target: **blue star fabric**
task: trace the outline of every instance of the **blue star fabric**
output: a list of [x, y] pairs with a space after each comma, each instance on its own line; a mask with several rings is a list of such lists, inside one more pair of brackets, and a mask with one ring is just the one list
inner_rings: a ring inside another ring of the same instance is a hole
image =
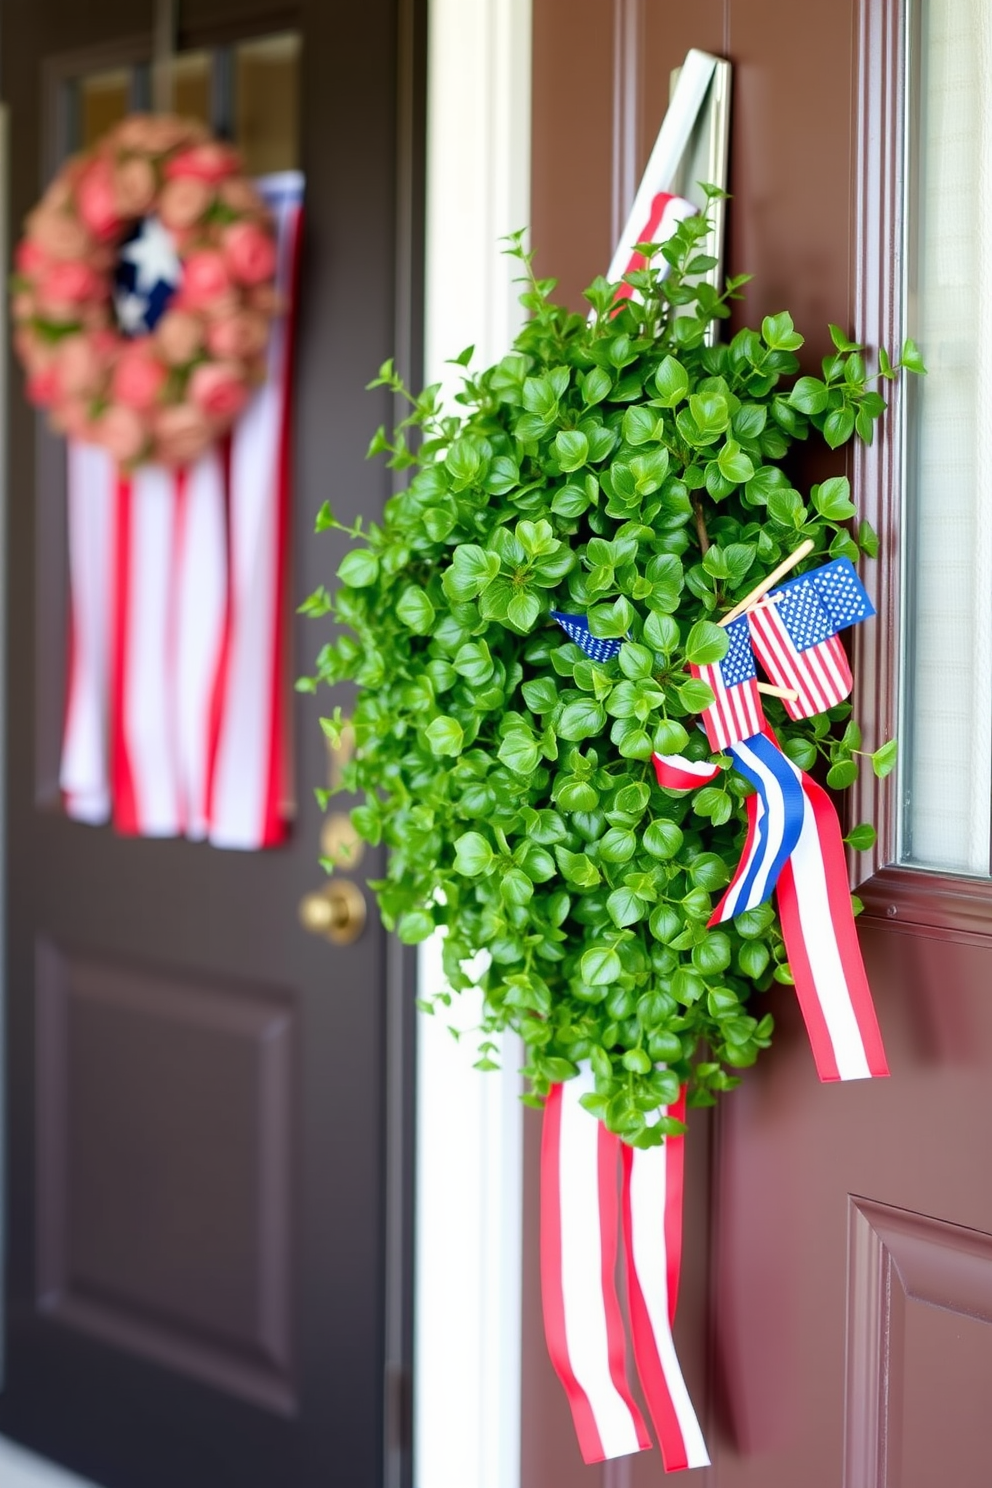
[[153, 330], [173, 298], [182, 278], [182, 269], [172, 236], [156, 216], [152, 215], [138, 221], [120, 246], [114, 273], [113, 297], [119, 327], [124, 336], [135, 337], [146, 335]]
[[600, 663], [614, 658], [619, 652], [623, 643], [622, 639], [604, 639], [592, 636], [584, 617], [552, 611], [552, 616], [573, 642], [579, 646], [589, 658]]
[[756, 677], [756, 670], [750, 635], [749, 627], [746, 616], [742, 616], [725, 627], [725, 632], [729, 641], [727, 653], [718, 664], [726, 687], [736, 686]]

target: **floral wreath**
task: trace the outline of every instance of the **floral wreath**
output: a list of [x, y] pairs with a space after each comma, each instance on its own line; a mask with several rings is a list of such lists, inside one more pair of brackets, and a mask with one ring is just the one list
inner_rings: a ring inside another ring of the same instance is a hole
[[259, 194], [241, 172], [239, 154], [193, 121], [170, 116], [131, 115], [89, 150], [69, 159], [29, 216], [16, 252], [12, 305], [16, 349], [27, 373], [27, 396], [48, 411], [55, 430], [103, 446], [125, 467], [147, 459], [173, 465], [189, 463], [230, 426], [263, 376], [271, 320], [280, 305], [275, 286], [276, 248], [270, 215]]

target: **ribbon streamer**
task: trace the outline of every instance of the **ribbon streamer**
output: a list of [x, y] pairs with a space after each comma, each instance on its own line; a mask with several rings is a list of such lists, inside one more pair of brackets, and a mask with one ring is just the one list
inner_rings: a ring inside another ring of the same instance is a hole
[[[718, 924], [768, 899], [776, 891], [784, 942], [820, 1080], [830, 1081], [887, 1076], [889, 1072], [854, 922], [841, 829], [834, 805], [826, 792], [784, 754], [767, 722], [762, 733], [730, 747], [736, 766], [757, 788], [748, 801], [748, 832], [741, 860], [729, 887], [709, 923]], [[653, 756], [659, 783], [669, 789], [688, 790], [715, 778], [718, 768], [676, 757]]]
[[755, 793], [747, 798], [748, 832], [740, 863], [725, 894], [709, 922], [713, 926], [769, 900], [779, 880], [782, 869], [799, 842], [804, 818], [804, 795], [797, 771], [781, 750], [773, 737], [759, 733], [750, 739], [731, 746], [729, 750], [737, 769], [755, 788]]
[[[591, 1070], [585, 1065], [575, 1079], [553, 1086], [545, 1106], [541, 1164], [541, 1273], [545, 1331], [551, 1361], [566, 1391], [584, 1462], [593, 1463], [650, 1448], [651, 1440], [626, 1376], [626, 1335], [615, 1279], [621, 1211], [618, 1195], [618, 1169], [622, 1180], [622, 1208], [631, 1338], [639, 1376], [668, 1470], [708, 1464], [708, 1456], [676, 1357], [671, 1329], [677, 1299], [681, 1251], [684, 1138], [669, 1136], [661, 1147], [644, 1150], [628, 1148], [580, 1104], [582, 1095], [595, 1089]], [[685, 1099], [670, 1111], [681, 1120]]]

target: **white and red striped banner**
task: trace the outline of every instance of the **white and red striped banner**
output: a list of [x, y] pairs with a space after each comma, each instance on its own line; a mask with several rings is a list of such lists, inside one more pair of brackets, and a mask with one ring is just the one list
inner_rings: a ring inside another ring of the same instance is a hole
[[122, 834], [203, 838], [220, 847], [255, 849], [284, 840], [291, 810], [287, 780], [287, 547], [289, 516], [292, 335], [301, 225], [302, 176], [290, 171], [256, 182], [275, 218], [278, 246], [277, 287], [286, 309], [272, 324], [266, 377], [228, 437], [186, 470], [144, 465], [129, 475], [119, 474], [103, 450], [69, 441], [68, 502], [71, 599], [70, 675], [60, 777], [67, 814], [93, 824], [109, 819]]
[[615, 1273], [621, 1224], [618, 1178], [623, 1177], [623, 1220], [631, 1338], [642, 1387], [669, 1470], [707, 1464], [708, 1457], [675, 1354], [671, 1331], [677, 1296], [681, 1246], [682, 1184], [682, 1138], [667, 1138], [662, 1147], [643, 1151], [627, 1148], [581, 1105], [581, 1097], [595, 1087], [590, 1069], [584, 1066], [576, 1078], [552, 1087], [545, 1107], [541, 1172], [541, 1271], [545, 1330], [551, 1360], [567, 1393], [582, 1457], [588, 1464], [651, 1448], [651, 1439], [631, 1390], [626, 1368], [626, 1330], [618, 1296]]

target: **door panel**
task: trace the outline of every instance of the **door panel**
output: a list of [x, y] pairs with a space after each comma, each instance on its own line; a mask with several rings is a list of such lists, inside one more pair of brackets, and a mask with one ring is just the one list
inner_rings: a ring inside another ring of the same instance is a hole
[[[406, 1129], [412, 1051], [399, 959], [387, 978], [386, 940], [373, 916], [355, 944], [336, 947], [300, 928], [298, 903], [320, 884], [320, 818], [311, 787], [327, 782], [329, 763], [313, 698], [295, 702], [296, 819], [287, 847], [259, 853], [226, 852], [182, 841], [130, 840], [65, 819], [55, 789], [64, 681], [63, 448], [34, 421], [15, 374], [10, 414], [7, 926], [10, 1145], [7, 1366], [0, 1429], [108, 1488], [309, 1488], [318, 1482], [372, 1488], [406, 1481], [405, 1399], [410, 1335], [406, 1267], [410, 1189]], [[423, 95], [423, 5], [373, 0], [361, 7], [183, 0], [179, 48], [213, 55], [209, 106], [248, 132], [254, 169], [268, 169], [296, 132], [307, 184], [296, 381], [291, 597], [297, 601], [334, 573], [341, 546], [312, 536], [315, 513], [328, 497], [342, 514], [374, 516], [388, 493], [388, 477], [363, 459], [369, 431], [392, 415], [387, 396], [362, 389], [398, 343], [417, 357], [416, 304], [395, 291], [419, 260], [420, 133], [409, 134]], [[11, 219], [16, 225], [37, 197], [67, 127], [65, 78], [128, 68], [150, 59], [151, 8], [105, 0], [3, 0], [3, 92], [11, 111]], [[298, 127], [285, 115], [289, 58], [263, 38], [299, 34]], [[318, 624], [300, 619], [293, 628], [292, 675], [307, 670], [324, 637]], [[200, 59], [179, 68], [187, 106], [206, 108]], [[96, 95], [91, 109], [120, 107], [119, 81]], [[398, 196], [407, 202], [399, 248]], [[132, 104], [146, 83], [130, 75]]]
[[[984, 1178], [992, 1113], [992, 957], [982, 912], [971, 915], [967, 945], [955, 939], [954, 919], [929, 934], [899, 931], [903, 902], [884, 873], [859, 932], [893, 1075], [890, 1080], [819, 1085], [794, 995], [779, 987], [766, 997], [777, 1023], [774, 1046], [707, 1123], [693, 1113], [687, 1145], [686, 1273], [675, 1334], [714, 1462], [697, 1480], [724, 1488], [901, 1488], [985, 1488], [992, 1474], [985, 1405], [991, 1358], [992, 1197]], [[568, 303], [580, 309], [580, 288], [605, 267], [617, 200], [633, 191], [667, 102], [669, 75], [691, 45], [714, 50], [733, 62], [728, 271], [755, 273], [734, 325], [789, 307], [805, 336], [804, 370], [815, 371], [828, 346], [827, 321], [853, 328], [859, 306], [892, 318], [900, 264], [891, 241], [894, 145], [901, 85], [894, 71], [861, 78], [860, 37], [891, 53], [901, 8], [884, 0], [778, 4], [771, 0], [717, 0], [691, 8], [634, 0], [578, 7], [566, 0], [535, 0], [533, 230], [539, 273], [558, 277]], [[526, 1334], [525, 1397], [541, 1403], [525, 1421], [523, 1486], [646, 1488], [665, 1479], [657, 1451], [592, 1469], [581, 1466], [564, 1402], [535, 1321]], [[869, 719], [884, 717], [870, 690], [890, 674], [896, 634], [889, 628], [861, 667]], [[859, 466], [862, 505], [889, 511], [868, 481], [891, 480], [892, 455], [884, 444]], [[537, 1122], [529, 1127], [525, 1254], [537, 1245]], [[848, 469], [844, 454], [805, 456], [796, 472], [799, 484]], [[906, 917], [926, 926], [931, 878], [914, 875]], [[899, 533], [891, 523], [882, 530], [884, 564], [899, 565]], [[858, 113], [870, 93], [886, 117], [869, 128]], [[868, 214], [868, 254], [857, 254], [859, 208]], [[865, 127], [871, 161], [856, 159], [859, 123]], [[531, 1316], [539, 1306], [536, 1269], [527, 1282]], [[891, 195], [858, 199], [868, 180]], [[569, 149], [562, 146], [561, 118], [568, 115]], [[637, 171], [626, 164], [636, 139]]]

